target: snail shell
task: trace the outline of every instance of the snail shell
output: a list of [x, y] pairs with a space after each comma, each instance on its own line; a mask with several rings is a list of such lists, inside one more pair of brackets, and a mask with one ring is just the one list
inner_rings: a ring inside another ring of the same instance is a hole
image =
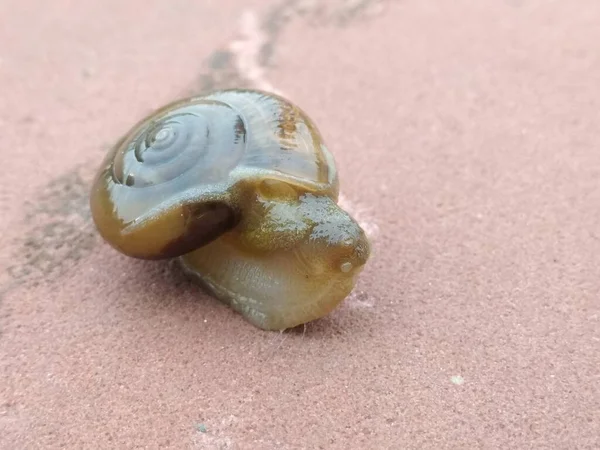
[[351, 292], [370, 254], [370, 246], [364, 231], [354, 219], [337, 205], [339, 185], [335, 162], [314, 123], [300, 108], [279, 96], [261, 91], [231, 89], [178, 101], [167, 105], [137, 123], [108, 153], [98, 173], [91, 190], [90, 203], [93, 219], [101, 236], [118, 251], [133, 258], [150, 259], [177, 258], [187, 274], [257, 327], [267, 330], [281, 330], [303, 324], [327, 315]]

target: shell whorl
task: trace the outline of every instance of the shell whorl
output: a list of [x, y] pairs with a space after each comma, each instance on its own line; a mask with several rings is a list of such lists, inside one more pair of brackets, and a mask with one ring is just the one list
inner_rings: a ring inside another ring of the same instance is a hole
[[212, 183], [220, 181], [238, 164], [244, 153], [247, 131], [242, 117], [228, 105], [220, 101], [201, 100], [185, 104], [176, 104], [152, 117], [131, 133], [121, 149], [115, 155], [112, 172], [115, 183], [134, 188], [143, 188], [168, 182], [192, 172], [196, 175], [195, 183]]
[[242, 217], [254, 192], [263, 181], [273, 179], [292, 186], [300, 191], [317, 193], [337, 199], [338, 183], [334, 160], [324, 144], [316, 127], [308, 116], [296, 106], [281, 97], [253, 90], [226, 90], [173, 102], [152, 113], [132, 127], [112, 149], [95, 181], [91, 201], [93, 216], [98, 228], [104, 237], [122, 252], [136, 257], [151, 258], [170, 257], [190, 251], [232, 228]]

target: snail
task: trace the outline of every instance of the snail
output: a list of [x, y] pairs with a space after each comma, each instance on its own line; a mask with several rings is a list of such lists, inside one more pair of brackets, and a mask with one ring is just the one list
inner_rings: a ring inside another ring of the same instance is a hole
[[151, 260], [176, 258], [186, 274], [206, 291], [229, 306], [251, 324], [263, 330], [285, 330], [324, 317], [336, 308], [351, 292], [370, 255], [370, 243], [359, 223], [338, 205], [339, 181], [335, 161], [314, 122], [296, 105], [279, 95], [253, 89], [224, 89], [171, 102], [139, 121], [108, 152], [97, 173], [90, 192], [90, 206], [94, 223], [101, 237], [116, 250], [129, 257]]

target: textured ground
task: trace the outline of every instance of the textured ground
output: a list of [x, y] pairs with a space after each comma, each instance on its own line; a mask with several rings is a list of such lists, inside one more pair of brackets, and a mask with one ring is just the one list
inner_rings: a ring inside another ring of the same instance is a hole
[[[600, 449], [600, 95], [600, 3], [594, 0], [398, 1], [143, 1], [5, 0], [0, 3], [0, 149], [3, 166], [0, 197], [0, 449], [123, 449], [127, 448], [218, 449]], [[308, 326], [305, 332], [270, 333], [259, 331], [191, 284], [170, 264], [135, 261], [118, 255], [96, 236], [87, 207], [88, 184], [107, 147], [139, 117], [174, 98], [214, 87], [251, 86], [277, 91], [297, 102], [315, 119], [338, 161], [345, 203], [371, 234], [375, 253], [354, 293], [334, 315]]]

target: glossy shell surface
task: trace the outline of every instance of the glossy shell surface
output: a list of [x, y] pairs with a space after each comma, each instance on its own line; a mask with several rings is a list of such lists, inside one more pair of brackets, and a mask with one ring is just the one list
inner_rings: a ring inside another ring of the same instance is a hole
[[134, 257], [149, 259], [169, 258], [180, 255], [211, 240], [236, 224], [240, 213], [235, 197], [243, 187], [268, 179], [283, 181], [309, 191], [338, 198], [338, 182], [334, 159], [323, 143], [316, 127], [302, 110], [280, 97], [258, 91], [240, 90], [227, 90], [175, 102], [163, 107], [133, 127], [108, 154], [92, 189], [91, 208], [100, 233], [120, 251]]

